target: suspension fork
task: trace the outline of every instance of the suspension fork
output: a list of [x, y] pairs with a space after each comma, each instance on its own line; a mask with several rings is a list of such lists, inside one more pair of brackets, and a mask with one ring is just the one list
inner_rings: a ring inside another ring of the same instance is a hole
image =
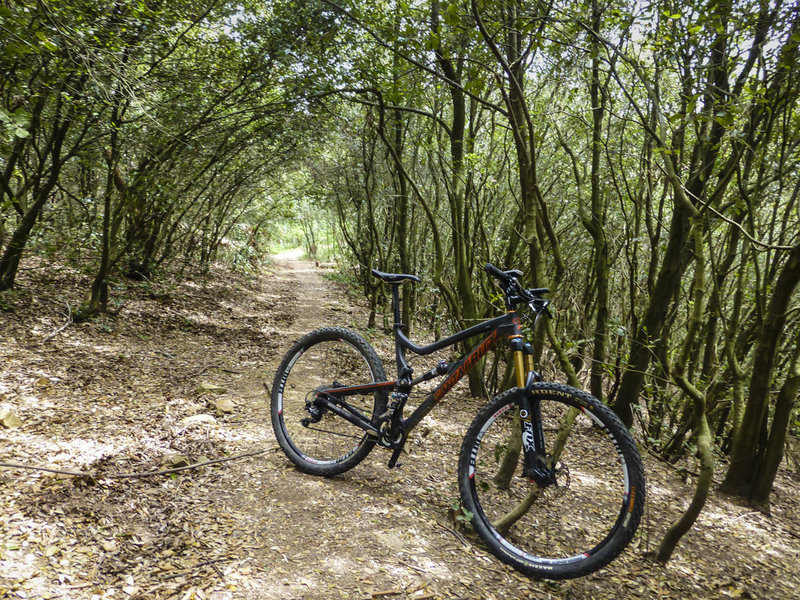
[[533, 384], [542, 379], [541, 375], [534, 370], [532, 345], [523, 341], [521, 335], [515, 335], [510, 338], [509, 343], [514, 362], [517, 387], [520, 395], [518, 412], [521, 424], [521, 429], [523, 456], [523, 476], [528, 477], [540, 487], [544, 487], [555, 483], [555, 474], [553, 469], [548, 466], [541, 414], [540, 400], [532, 393]]
[[528, 342], [524, 342], [522, 336], [518, 333], [509, 337], [509, 346], [512, 354], [514, 365], [516, 381], [516, 387], [521, 388], [525, 388], [527, 384], [530, 373], [534, 373], [535, 381], [541, 381], [541, 375], [535, 371], [534, 364], [534, 353], [532, 344]]
[[516, 381], [516, 387], [521, 388], [525, 388], [527, 377], [527, 369], [526, 358], [524, 352], [525, 344], [520, 334], [516, 334], [509, 337], [509, 346], [513, 359]]
[[[527, 387], [521, 390], [521, 397], [519, 403], [519, 414], [521, 425], [523, 456], [523, 476], [527, 477], [541, 488], [556, 483], [555, 472], [548, 464], [541, 414], [540, 401]], [[533, 377], [529, 383], [533, 383]]]

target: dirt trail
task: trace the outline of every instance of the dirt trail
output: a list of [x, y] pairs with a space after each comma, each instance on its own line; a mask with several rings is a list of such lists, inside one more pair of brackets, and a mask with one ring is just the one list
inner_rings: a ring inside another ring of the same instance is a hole
[[[354, 314], [354, 309], [341, 301], [332, 283], [324, 277], [325, 271], [315, 266], [314, 262], [302, 259], [302, 250], [294, 249], [275, 255], [276, 264], [275, 283], [279, 284], [286, 295], [296, 297], [296, 303], [294, 308], [292, 328], [281, 332], [287, 336], [297, 335], [298, 337], [314, 329], [335, 324], [331, 321], [343, 322], [348, 320], [335, 317], [336, 313], [350, 316]], [[295, 325], [300, 328], [295, 330]]]
[[[93, 481], [40, 472], [0, 469], [0, 598], [281, 600], [288, 599], [424, 600], [550, 598], [800, 598], [800, 577], [795, 564], [800, 548], [797, 479], [780, 474], [771, 519], [715, 495], [668, 567], [655, 566], [643, 557], [682, 508], [674, 499], [688, 496], [692, 488], [669, 469], [648, 459], [650, 502], [643, 534], [621, 558], [599, 573], [574, 582], [535, 582], [498, 563], [472, 534], [449, 520], [448, 510], [458, 497], [455, 468], [462, 435], [478, 404], [458, 396], [429, 415], [409, 441], [401, 469], [387, 470], [388, 453], [378, 448], [356, 469], [330, 480], [300, 474], [279, 451], [270, 427], [268, 390], [281, 355], [305, 332], [327, 324], [360, 328], [366, 321], [365, 308], [317, 268], [294, 253], [278, 256], [271, 274], [256, 278], [218, 272], [206, 280], [188, 280], [174, 286], [119, 284], [114, 293], [125, 300], [118, 315], [99, 318], [49, 337], [64, 322], [58, 311], [68, 300], [74, 306], [90, 283], [84, 274], [66, 269], [28, 269], [8, 310], [0, 313], [0, 404], [13, 410], [24, 423], [19, 429], [0, 429], [0, 460], [92, 471]], [[263, 454], [169, 476], [120, 479], [113, 475], [157, 470], [178, 453], [191, 462], [259, 451]], [[221, 397], [200, 390], [199, 383], [212, 383], [226, 389]], [[232, 401], [233, 413], [220, 413], [215, 407], [219, 397]]]

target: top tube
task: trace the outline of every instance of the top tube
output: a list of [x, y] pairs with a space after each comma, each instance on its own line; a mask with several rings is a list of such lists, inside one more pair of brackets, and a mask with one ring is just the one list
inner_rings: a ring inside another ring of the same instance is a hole
[[476, 325], [434, 342], [428, 345], [420, 346], [411, 341], [405, 334], [402, 329], [402, 324], [396, 323], [395, 330], [395, 335], [398, 342], [402, 347], [418, 355], [428, 355], [438, 350], [455, 344], [459, 342], [479, 334], [488, 332], [496, 328], [500, 328], [511, 327], [516, 313], [507, 313], [482, 322]]
[[[500, 282], [507, 310], [506, 314], [485, 321], [427, 345], [419, 345], [412, 342], [404, 332], [405, 326], [401, 320], [399, 289], [401, 284], [408, 282], [421, 282], [420, 277], [410, 274], [385, 273], [372, 268], [372, 274], [392, 286], [392, 301], [397, 372], [399, 381], [410, 381], [413, 371], [405, 358], [405, 349], [417, 355], [427, 355], [443, 348], [451, 346], [474, 336], [498, 330], [494, 340], [507, 332], [511, 335], [518, 334], [520, 326], [517, 306], [521, 304], [529, 304], [536, 312], [545, 311], [548, 303], [540, 298], [540, 293], [546, 293], [547, 289], [524, 290], [517, 279], [523, 274], [516, 270], [502, 271], [488, 263], [484, 267], [485, 271]], [[541, 309], [536, 311], [535, 302], [542, 303]]]

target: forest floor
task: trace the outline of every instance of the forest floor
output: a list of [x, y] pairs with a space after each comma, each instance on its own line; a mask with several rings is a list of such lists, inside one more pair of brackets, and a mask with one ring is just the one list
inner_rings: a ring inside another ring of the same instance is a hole
[[[684, 508], [694, 488], [693, 477], [645, 456], [649, 497], [641, 531], [630, 548], [607, 568], [582, 579], [562, 582], [536, 581], [523, 576], [492, 558], [474, 534], [448, 519], [448, 510], [458, 496], [455, 468], [460, 441], [480, 402], [465, 398], [440, 405], [423, 423], [425, 435], [412, 435], [401, 469], [387, 470], [388, 452], [377, 449], [354, 470], [330, 480], [297, 472], [277, 447], [270, 425], [268, 389], [281, 355], [304, 333], [323, 324], [364, 329], [365, 308], [319, 268], [295, 255], [283, 255], [259, 278], [220, 272], [178, 284], [117, 282], [112, 291], [117, 313], [65, 328], [68, 306], [75, 307], [90, 283], [87, 273], [30, 260], [21, 273], [17, 290], [0, 296], [0, 405], [22, 421], [16, 428], [0, 429], [0, 461], [92, 473], [82, 476], [0, 467], [0, 598], [133, 599], [480, 599], [725, 598], [800, 599], [800, 476], [783, 468], [777, 478], [770, 517], [713, 492], [699, 520], [665, 567], [646, 558]], [[127, 477], [198, 461], [232, 458], [249, 453], [257, 454], [173, 474]], [[218, 395], [208, 383], [225, 390]]]

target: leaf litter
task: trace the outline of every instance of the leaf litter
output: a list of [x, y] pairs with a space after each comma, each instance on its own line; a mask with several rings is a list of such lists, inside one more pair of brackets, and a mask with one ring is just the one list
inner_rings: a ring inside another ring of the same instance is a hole
[[[365, 308], [309, 263], [287, 258], [257, 278], [213, 270], [207, 278], [143, 286], [118, 282], [114, 295], [124, 300], [119, 313], [63, 329], [63, 305], [75, 305], [90, 282], [85, 274], [67, 269], [23, 270], [13, 312], [0, 312], [0, 405], [22, 422], [14, 428], [0, 428], [0, 461], [85, 473], [92, 477], [0, 467], [0, 598], [151, 599], [346, 599], [637, 598], [800, 598], [800, 491], [798, 475], [783, 468], [778, 477], [769, 518], [717, 494], [667, 566], [655, 565], [645, 557], [683, 509], [693, 488], [670, 469], [646, 457], [650, 497], [644, 524], [631, 549], [610, 566], [586, 578], [564, 582], [533, 581], [496, 561], [461, 521], [448, 519], [458, 495], [455, 468], [462, 435], [481, 403], [463, 396], [438, 407], [411, 438], [401, 469], [386, 470], [388, 454], [376, 449], [363, 464], [336, 479], [319, 479], [298, 473], [278, 450], [269, 423], [269, 384], [283, 352], [305, 332], [325, 324], [360, 328], [366, 321]], [[387, 364], [392, 351], [385, 339], [373, 338]]]

